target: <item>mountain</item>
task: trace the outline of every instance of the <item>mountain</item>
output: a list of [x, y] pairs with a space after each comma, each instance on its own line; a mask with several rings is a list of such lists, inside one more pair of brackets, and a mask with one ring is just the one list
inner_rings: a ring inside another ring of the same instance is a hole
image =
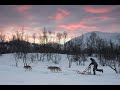
[[[112, 42], [117, 43], [118, 43], [118, 38], [120, 38], [120, 33], [111, 33], [105, 32], [93, 31], [95, 32], [90, 32], [83, 34], [83, 41], [86, 42], [86, 39], [90, 37], [91, 33], [96, 33], [96, 35], [103, 39], [108, 40], [106, 41], [112, 40]], [[81, 36], [76, 37], [72, 39], [65, 43], [66, 44], [69, 42], [75, 42], [73, 43], [77, 44], [79, 43], [77, 41], [82, 38], [82, 34]]]

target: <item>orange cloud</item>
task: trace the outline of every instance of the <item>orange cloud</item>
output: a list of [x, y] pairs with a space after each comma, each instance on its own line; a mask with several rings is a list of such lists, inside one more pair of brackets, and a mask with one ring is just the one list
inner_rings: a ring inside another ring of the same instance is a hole
[[72, 30], [83, 29], [81, 30], [85, 29], [83, 30], [92, 29], [96, 29], [96, 27], [94, 26], [87, 26], [80, 23], [71, 23], [73, 24], [64, 25], [60, 25], [57, 27], [67, 30]]
[[99, 8], [95, 8], [90, 6], [87, 6], [83, 8], [82, 9], [87, 12], [92, 13], [106, 13], [110, 12], [115, 9], [119, 7], [120, 7], [120, 6], [115, 5], [117, 6], [112, 6]]
[[66, 11], [67, 10], [61, 9], [59, 8], [56, 13], [55, 15], [47, 17], [54, 20], [57, 22], [58, 22], [64, 19], [65, 17], [70, 15], [70, 12]]

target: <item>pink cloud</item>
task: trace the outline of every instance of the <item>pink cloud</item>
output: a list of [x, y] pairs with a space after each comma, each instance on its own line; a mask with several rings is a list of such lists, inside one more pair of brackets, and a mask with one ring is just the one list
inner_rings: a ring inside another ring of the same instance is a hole
[[103, 21], [113, 20], [115, 18], [111, 18], [107, 16], [102, 16], [97, 18], [100, 20]]
[[40, 22], [32, 21], [34, 22], [30, 22], [29, 25], [32, 26], [37, 26], [35, 25], [39, 26], [42, 24]]
[[70, 15], [70, 12], [66, 11], [67, 10], [61, 9], [59, 8], [56, 13], [55, 15], [47, 17], [54, 20], [57, 22], [61, 21], [62, 20], [66, 17]]
[[79, 22], [82, 24], [86, 24], [99, 22], [102, 22], [114, 20], [117, 18], [106, 16], [99, 16], [95, 17], [84, 18]]
[[15, 8], [21, 15], [29, 20], [31, 20], [35, 18], [34, 16], [28, 13], [30, 9], [31, 11], [32, 7], [31, 5], [19, 5], [15, 7]]
[[120, 7], [120, 6], [116, 5], [117, 6], [111, 6], [107, 7], [97, 8], [91, 6], [87, 6], [83, 8], [82, 9], [87, 12], [92, 13], [106, 13], [110, 12], [115, 9], [119, 7]]
[[114, 31], [120, 32], [119, 27], [120, 29], [120, 24], [116, 23], [110, 25], [102, 28], [106, 28], [105, 29], [113, 32], [116, 32]]
[[89, 26], [79, 23], [71, 23], [73, 24], [64, 25], [60, 25], [57, 27], [67, 30], [71, 30], [69, 31], [74, 30], [72, 31], [79, 29], [83, 30], [84, 28], [84, 30], [93, 29], [91, 30], [98, 28], [94, 26]]
[[30, 5], [19, 5], [21, 6], [17, 6], [16, 9], [17, 11], [21, 12], [25, 12], [31, 9], [33, 7]]
[[120, 24], [113, 24], [110, 26], [115, 27], [119, 27], [120, 29]]
[[97, 27], [97, 31], [108, 32], [120, 32], [119, 27], [120, 29], [120, 24], [116, 23], [113, 23], [113, 24], [101, 26], [99, 27]]
[[24, 13], [23, 16], [29, 20], [32, 20], [36, 18], [36, 17], [27, 13]]

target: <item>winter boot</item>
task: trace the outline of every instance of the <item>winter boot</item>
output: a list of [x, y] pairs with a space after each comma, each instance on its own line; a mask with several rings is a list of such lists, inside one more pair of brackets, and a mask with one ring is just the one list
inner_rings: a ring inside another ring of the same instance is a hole
[[103, 74], [103, 69], [101, 71]]

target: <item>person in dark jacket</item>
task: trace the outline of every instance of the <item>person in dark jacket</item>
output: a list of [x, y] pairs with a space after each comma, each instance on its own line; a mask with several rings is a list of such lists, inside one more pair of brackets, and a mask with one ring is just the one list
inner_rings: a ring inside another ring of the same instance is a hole
[[98, 65], [96, 61], [92, 58], [90, 58], [91, 62], [89, 65], [89, 66], [94, 65], [93, 70], [93, 74], [96, 75], [96, 71], [102, 72], [103, 74], [103, 69], [97, 69]]

